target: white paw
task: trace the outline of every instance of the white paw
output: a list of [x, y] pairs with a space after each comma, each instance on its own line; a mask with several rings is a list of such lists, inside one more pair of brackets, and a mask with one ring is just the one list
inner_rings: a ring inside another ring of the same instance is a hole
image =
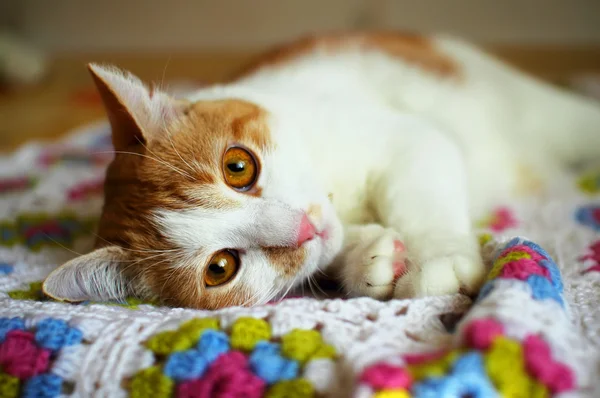
[[347, 262], [344, 268], [343, 282], [346, 292], [351, 296], [367, 296], [379, 299], [390, 299], [394, 290], [394, 282], [406, 269], [404, 261], [404, 245], [399, 234], [392, 229], [388, 229], [378, 226], [366, 226], [356, 243], [347, 254]]
[[[474, 294], [481, 285], [485, 275], [485, 268], [478, 247], [469, 242], [465, 242], [452, 250], [445, 250], [444, 254], [432, 255], [431, 250], [426, 251], [425, 261], [418, 262], [419, 255], [413, 256], [413, 252], [409, 253], [410, 259], [415, 258], [415, 262], [410, 264], [407, 274], [397, 281], [394, 293], [394, 298], [407, 298], [451, 294], [461, 291], [467, 294]], [[438, 248], [446, 246], [439, 244]]]

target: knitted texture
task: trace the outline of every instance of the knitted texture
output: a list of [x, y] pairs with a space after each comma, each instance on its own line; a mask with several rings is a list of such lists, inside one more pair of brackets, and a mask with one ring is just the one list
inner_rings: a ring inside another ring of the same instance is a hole
[[[527, 320], [505, 322], [500, 314], [503, 310], [503, 302], [492, 301], [496, 307], [494, 313], [479, 317], [469, 317], [462, 322], [455, 337], [455, 348], [427, 355], [403, 355], [396, 360], [404, 366], [393, 366], [384, 361], [371, 366], [363, 371], [360, 382], [381, 394], [387, 394], [401, 390], [406, 396], [425, 397], [491, 397], [499, 395], [510, 397], [546, 397], [554, 394], [571, 391], [576, 388], [575, 374], [573, 369], [553, 356], [551, 345], [542, 333], [527, 332]], [[538, 245], [520, 238], [516, 238], [496, 248], [486, 287], [474, 305], [485, 307], [493, 293], [519, 286], [543, 306], [548, 306], [548, 311], [557, 311], [555, 303], [563, 306], [563, 287], [559, 271], [550, 256]], [[515, 328], [526, 334], [514, 333]]]
[[600, 396], [597, 380], [600, 375], [600, 202], [597, 172], [574, 177], [571, 182], [558, 182], [551, 199], [504, 203], [477, 224], [490, 275], [475, 301], [461, 295], [381, 302], [369, 298], [317, 300], [310, 297], [291, 298], [255, 308], [230, 308], [214, 311], [168, 308], [134, 299], [121, 303], [83, 303], [76, 305], [55, 302], [43, 296], [39, 284], [50, 271], [76, 254], [89, 251], [94, 240], [93, 228], [102, 208], [101, 187], [106, 164], [111, 160], [108, 127], [99, 123], [52, 146], [30, 145], [9, 156], [0, 157], [0, 381], [0, 397], [78, 397], [99, 396], [122, 397], [366, 397], [389, 398], [424, 397], [489, 397]]

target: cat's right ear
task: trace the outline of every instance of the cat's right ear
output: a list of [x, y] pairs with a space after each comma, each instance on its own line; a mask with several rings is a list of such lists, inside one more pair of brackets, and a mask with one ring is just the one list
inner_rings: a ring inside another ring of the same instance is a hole
[[129, 146], [141, 143], [146, 143], [153, 135], [157, 134], [176, 118], [180, 117], [188, 103], [185, 101], [177, 100], [156, 89], [150, 90], [144, 85], [142, 81], [132, 74], [113, 67], [88, 64], [88, 68], [93, 78], [104, 105], [111, 126], [113, 146], [119, 151], [124, 150]]
[[57, 300], [73, 302], [79, 302], [88, 300], [97, 301], [123, 300], [132, 293], [129, 289], [129, 284], [122, 272], [123, 263], [131, 261], [123, 250], [115, 246], [111, 246], [97, 249], [90, 253], [73, 259], [51, 272], [44, 282], [42, 287], [45, 294]]

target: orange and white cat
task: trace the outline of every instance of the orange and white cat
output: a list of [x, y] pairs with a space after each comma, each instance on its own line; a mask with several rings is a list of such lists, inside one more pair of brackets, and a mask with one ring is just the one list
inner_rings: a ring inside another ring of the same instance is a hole
[[230, 82], [205, 88], [177, 100], [156, 89], [149, 90], [135, 76], [95, 64], [89, 67], [104, 101], [111, 124], [116, 155], [106, 174], [105, 199], [96, 250], [69, 262], [54, 271], [43, 283], [47, 295], [70, 301], [120, 299], [131, 295], [160, 299], [169, 304], [212, 309], [226, 306], [261, 304], [302, 283], [320, 270], [338, 276], [348, 295], [399, 298], [476, 291], [482, 282], [484, 270], [472, 222], [495, 204], [533, 187], [540, 191], [569, 164], [600, 157], [600, 105], [528, 77], [459, 40], [446, 37], [423, 38], [388, 32], [323, 36], [296, 41], [267, 54]]

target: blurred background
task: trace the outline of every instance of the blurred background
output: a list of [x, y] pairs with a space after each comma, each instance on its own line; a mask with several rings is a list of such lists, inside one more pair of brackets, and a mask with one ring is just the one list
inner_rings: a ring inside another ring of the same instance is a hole
[[103, 117], [103, 112], [84, 64], [90, 61], [111, 62], [130, 70], [145, 80], [161, 81], [176, 86], [217, 81], [224, 78], [252, 56], [273, 44], [307, 34], [346, 29], [395, 29], [425, 33], [452, 33], [479, 43], [494, 54], [524, 70], [558, 84], [577, 84], [593, 87], [600, 72], [600, 0], [301, 0], [102, 0], [0, 0], [0, 151], [7, 151], [31, 139], [53, 139], [82, 124]]

